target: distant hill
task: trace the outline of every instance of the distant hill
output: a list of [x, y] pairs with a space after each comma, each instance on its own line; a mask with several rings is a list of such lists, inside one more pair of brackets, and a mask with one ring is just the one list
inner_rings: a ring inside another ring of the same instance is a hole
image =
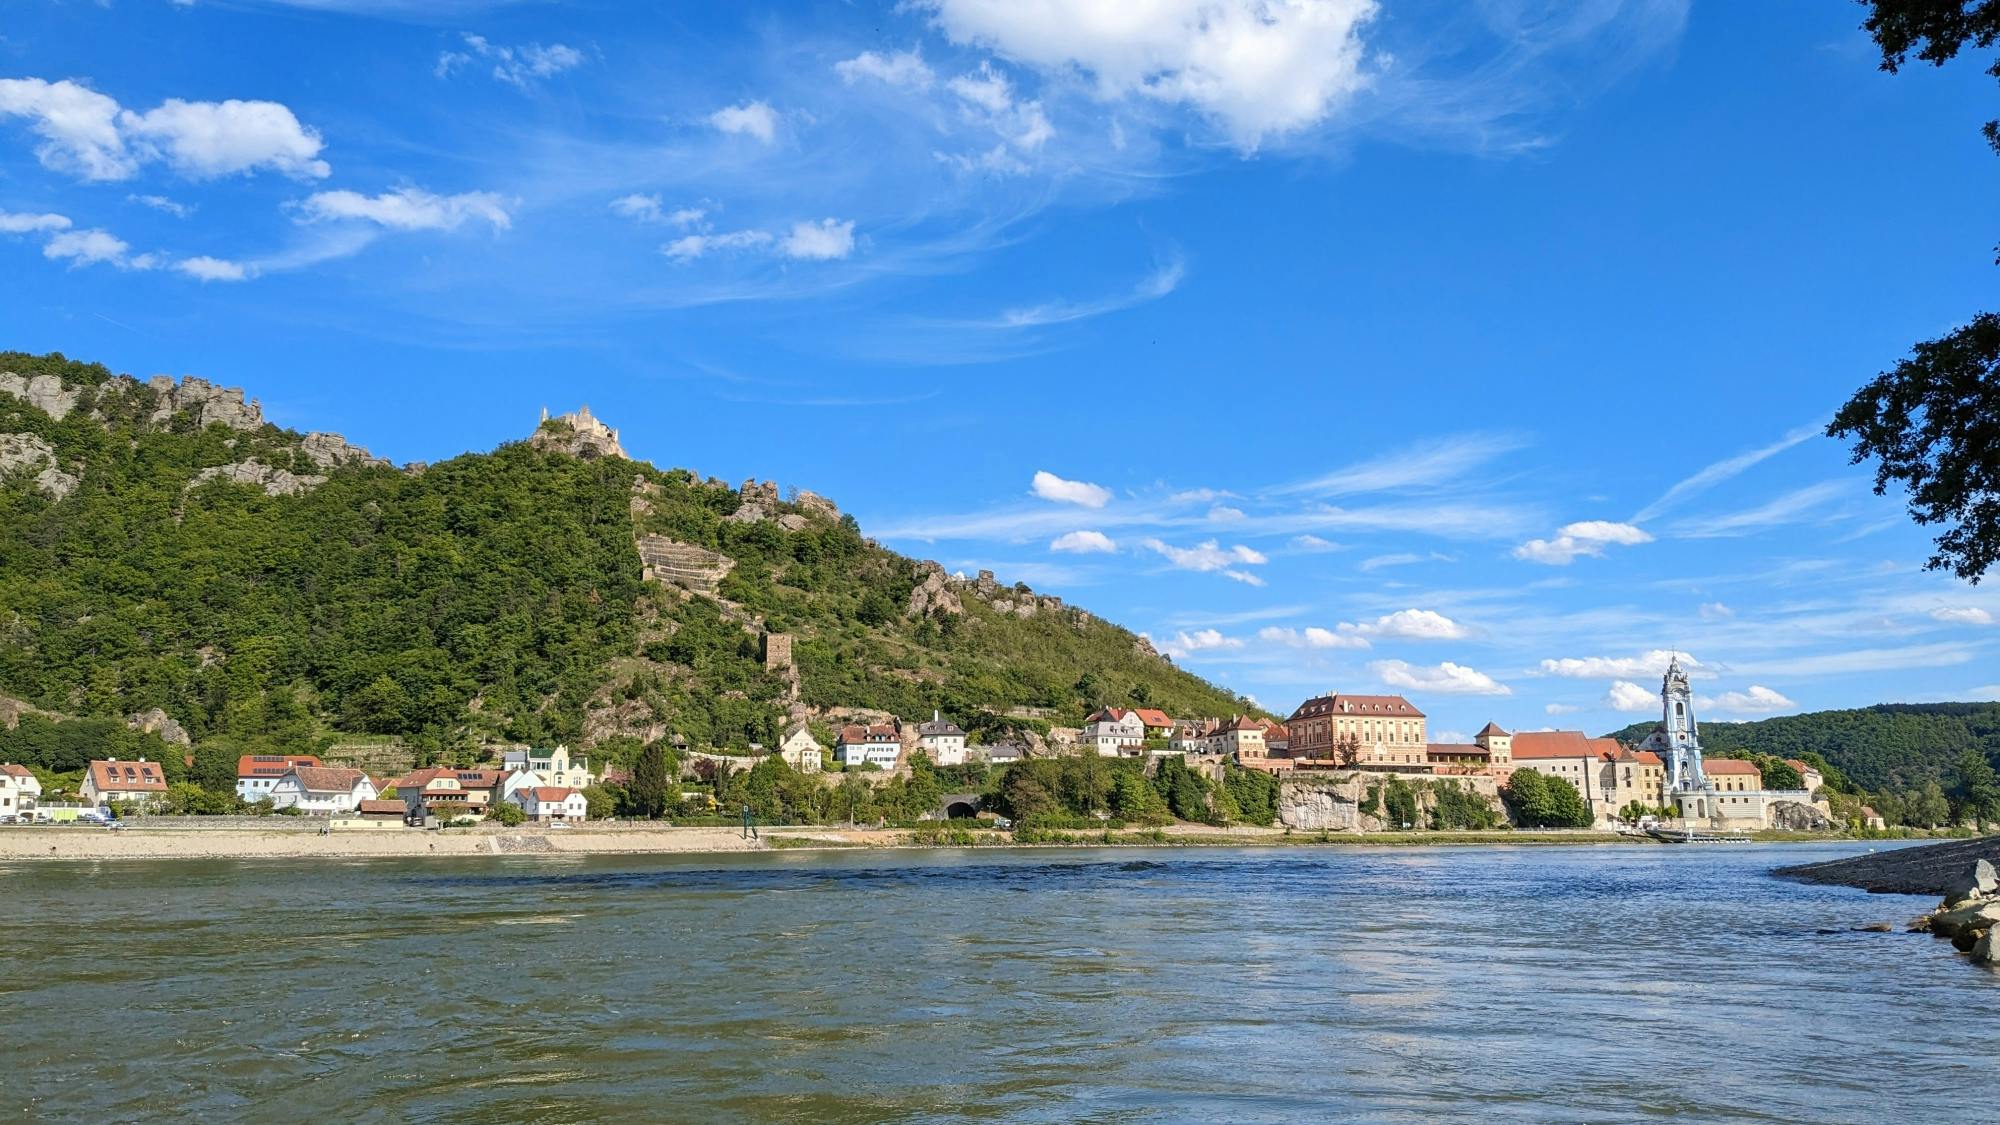
[[[785, 722], [807, 707], [868, 708], [925, 719], [934, 708], [971, 726], [998, 729], [1002, 711], [1028, 715], [1027, 726], [1078, 722], [1092, 705], [1143, 701], [1188, 716], [1257, 711], [1243, 700], [1174, 666], [1133, 633], [1021, 586], [961, 579], [873, 544], [830, 500], [765, 485], [734, 486], [626, 459], [614, 433], [586, 414], [548, 420], [527, 439], [430, 466], [393, 467], [331, 434], [304, 435], [269, 424], [240, 393], [193, 380], [136, 380], [60, 356], [0, 352], [0, 691], [53, 713], [120, 718], [160, 708], [196, 740], [225, 738], [246, 750], [324, 744], [343, 735], [395, 735], [426, 751], [462, 750], [488, 739], [542, 743], [683, 738], [695, 746], [773, 745]], [[766, 659], [769, 633], [791, 646], [793, 668]]]
[[[1815, 750], [1865, 789], [1904, 791], [1934, 780], [1948, 785], [1953, 764], [1966, 748], [1975, 748], [2000, 761], [2000, 703], [1939, 703], [1935, 704], [1886, 704], [1857, 709], [1833, 710], [1747, 722], [1702, 722], [1700, 732], [1704, 749], [1727, 757], [1763, 753], [1787, 758]], [[1611, 737], [1627, 742], [1642, 741], [1658, 722], [1650, 719], [1610, 733]]]

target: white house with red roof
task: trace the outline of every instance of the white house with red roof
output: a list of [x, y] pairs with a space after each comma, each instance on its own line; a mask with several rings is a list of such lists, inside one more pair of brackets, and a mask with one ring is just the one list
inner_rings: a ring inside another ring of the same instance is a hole
[[103, 806], [119, 803], [146, 806], [156, 803], [164, 797], [168, 784], [161, 766], [142, 757], [136, 760], [122, 761], [115, 758], [90, 762], [80, 789], [80, 797], [87, 803]]
[[16, 764], [0, 764], [0, 820], [19, 816], [34, 809], [42, 792], [41, 783], [31, 770], [24, 766]]
[[510, 799], [524, 811], [530, 821], [545, 822], [580, 822], [588, 819], [588, 802], [581, 790], [563, 787], [535, 786], [517, 790]]
[[1095, 750], [1101, 757], [1112, 757], [1139, 753], [1148, 735], [1149, 729], [1146, 722], [1136, 710], [1105, 707], [1087, 717], [1079, 739], [1079, 745]]
[[323, 815], [343, 814], [356, 811], [363, 801], [373, 801], [377, 796], [376, 786], [363, 770], [349, 768], [295, 765], [271, 787], [269, 799], [274, 809], [296, 808], [305, 813]]
[[901, 736], [894, 726], [883, 724], [848, 724], [841, 729], [834, 750], [835, 761], [846, 767], [873, 765], [885, 770], [896, 768], [901, 755]]
[[240, 799], [247, 801], [267, 801], [275, 784], [295, 766], [320, 767], [324, 763], [315, 755], [245, 755], [238, 758], [236, 793]]

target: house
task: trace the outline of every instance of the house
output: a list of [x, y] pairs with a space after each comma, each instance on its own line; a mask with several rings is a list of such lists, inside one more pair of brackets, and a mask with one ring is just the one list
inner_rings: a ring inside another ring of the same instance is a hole
[[1879, 831], [1886, 831], [1888, 827], [1884, 818], [1871, 806], [1863, 805], [1860, 811], [1864, 829]]
[[866, 725], [848, 724], [842, 728], [834, 750], [835, 761], [846, 767], [873, 765], [885, 770], [894, 768], [901, 757], [901, 739], [895, 727], [881, 724]]
[[510, 799], [520, 806], [530, 820], [540, 822], [580, 822], [588, 819], [588, 801], [580, 790], [562, 787], [534, 786], [517, 790]]
[[1289, 733], [1285, 724], [1272, 720], [1266, 720], [1264, 724], [1264, 741], [1268, 755], [1275, 757], [1288, 756], [1290, 747]]
[[[1406, 699], [1396, 695], [1349, 695], [1330, 693], [1304, 701], [1286, 722], [1290, 756], [1296, 759], [1329, 760], [1363, 769], [1408, 772], [1429, 772], [1429, 758], [1425, 715]], [[1340, 760], [1345, 748], [1354, 750], [1353, 763]]]
[[918, 748], [924, 750], [934, 764], [941, 766], [965, 765], [967, 753], [967, 733], [953, 723], [942, 719], [940, 712], [934, 711], [932, 720], [917, 727], [918, 739]]
[[367, 799], [359, 802], [356, 811], [362, 820], [404, 822], [408, 820], [408, 810], [404, 802], [396, 799]]
[[378, 790], [363, 770], [317, 766], [293, 766], [270, 789], [268, 799], [275, 809], [296, 808], [305, 813], [330, 815], [355, 811], [362, 802], [376, 799]]
[[989, 765], [1007, 765], [1026, 759], [1027, 749], [1025, 744], [1017, 742], [997, 742], [969, 749], [967, 754], [982, 756]]
[[566, 746], [559, 745], [552, 750], [525, 749], [503, 752], [501, 764], [505, 770], [534, 774], [540, 785], [581, 789], [587, 788], [596, 783], [596, 776], [590, 771], [588, 758], [573, 758]]
[[238, 759], [236, 791], [238, 797], [245, 801], [261, 802], [269, 799], [272, 786], [295, 766], [318, 767], [324, 765], [318, 757], [311, 755], [243, 755]]
[[778, 755], [791, 767], [801, 772], [814, 773], [823, 770], [825, 749], [812, 734], [807, 724], [801, 722], [793, 725], [779, 742]]
[[16, 764], [0, 764], [0, 819], [20, 816], [33, 810], [38, 803], [42, 790], [41, 782], [27, 767]]
[[1799, 773], [1804, 783], [1803, 790], [1816, 799], [1825, 782], [1824, 777], [1820, 770], [1801, 759], [1785, 759], [1786, 763]]
[[459, 816], [482, 816], [497, 801], [509, 797], [514, 789], [534, 784], [533, 775], [501, 769], [464, 769], [445, 766], [416, 770], [397, 779], [394, 788], [411, 816], [430, 814], [449, 819]]
[[1186, 720], [1178, 724], [1169, 739], [1169, 752], [1181, 754], [1201, 754], [1210, 752], [1211, 741], [1221, 726], [1220, 721], [1212, 719]]
[[115, 758], [90, 762], [79, 794], [85, 803], [100, 806], [121, 803], [146, 806], [156, 803], [165, 796], [168, 785], [160, 765], [141, 758], [135, 761], [121, 761]]
[[1266, 727], [1263, 721], [1243, 716], [1237, 716], [1230, 720], [1219, 724], [1208, 740], [1208, 748], [1203, 752], [1257, 758], [1268, 757], [1268, 749], [1264, 739]]
[[1102, 757], [1116, 757], [1128, 752], [1137, 753], [1146, 739], [1148, 727], [1136, 711], [1105, 707], [1087, 717], [1079, 741], [1080, 746], [1094, 750]]
[[1763, 787], [1761, 771], [1754, 762], [1736, 759], [1708, 758], [1703, 762], [1702, 771], [1714, 789], [1725, 793], [1762, 791]]
[[1146, 739], [1168, 739], [1176, 728], [1174, 720], [1161, 710], [1143, 707], [1134, 709], [1132, 713], [1136, 715], [1144, 726]]
[[1591, 738], [1578, 731], [1523, 732], [1509, 736], [1490, 725], [1480, 734], [1494, 759], [1504, 752], [1509, 759], [1507, 773], [1525, 769], [1566, 780], [1578, 790], [1597, 823], [1610, 823], [1631, 803], [1654, 808], [1665, 806], [1665, 761], [1651, 750], [1635, 750], [1608, 738]]

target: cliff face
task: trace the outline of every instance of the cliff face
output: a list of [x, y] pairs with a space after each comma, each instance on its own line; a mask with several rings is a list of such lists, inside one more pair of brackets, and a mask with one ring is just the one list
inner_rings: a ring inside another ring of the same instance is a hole
[[[1277, 808], [1279, 824], [1296, 830], [1361, 833], [1401, 830], [1401, 824], [1390, 824], [1381, 810], [1381, 788], [1386, 784], [1387, 775], [1353, 772], [1329, 776], [1289, 777], [1281, 781]], [[1443, 783], [1465, 788], [1490, 805], [1499, 824], [1511, 823], [1492, 777], [1468, 776], [1445, 779], [1412, 779], [1417, 810], [1424, 821], [1437, 806], [1439, 798], [1431, 787]]]

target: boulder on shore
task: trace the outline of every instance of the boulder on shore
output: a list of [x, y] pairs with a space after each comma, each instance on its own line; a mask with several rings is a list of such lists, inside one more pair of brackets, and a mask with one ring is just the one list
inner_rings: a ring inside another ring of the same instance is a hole
[[1946, 880], [1943, 891], [1945, 904], [1949, 906], [1994, 895], [2000, 887], [1993, 864], [1985, 858], [1980, 858], [1971, 867]]

